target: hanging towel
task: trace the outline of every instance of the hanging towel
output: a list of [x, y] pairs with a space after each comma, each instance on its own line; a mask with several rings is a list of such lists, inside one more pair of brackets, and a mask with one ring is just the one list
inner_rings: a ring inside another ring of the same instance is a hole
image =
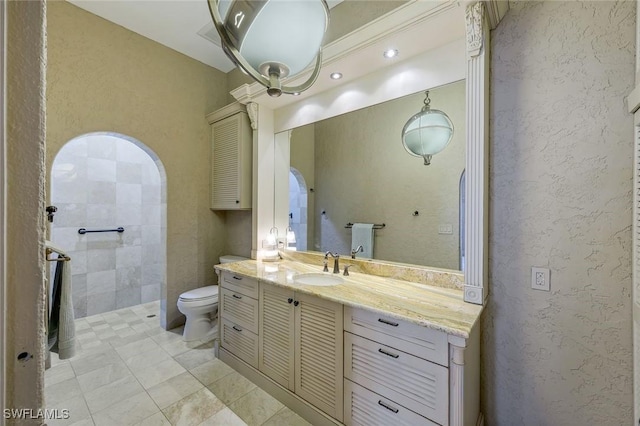
[[[75, 355], [75, 325], [72, 298], [71, 275], [71, 269], [70, 260], [56, 262], [56, 267], [53, 286], [50, 310], [48, 333], [48, 341], [50, 350], [58, 353], [60, 359], [69, 359]], [[58, 258], [66, 258], [66, 255], [59, 253]]]
[[363, 252], [356, 254], [356, 257], [365, 258], [373, 258], [374, 240], [374, 233], [373, 224], [361, 223], [354, 223], [352, 227], [352, 240], [351, 247], [354, 251], [359, 245], [363, 245]]

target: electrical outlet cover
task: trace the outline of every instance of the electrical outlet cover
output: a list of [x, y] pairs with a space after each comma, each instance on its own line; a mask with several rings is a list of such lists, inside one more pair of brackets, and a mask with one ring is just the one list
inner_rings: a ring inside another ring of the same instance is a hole
[[550, 270], [546, 268], [532, 267], [531, 270], [531, 286], [533, 289], [545, 291], [550, 291]]

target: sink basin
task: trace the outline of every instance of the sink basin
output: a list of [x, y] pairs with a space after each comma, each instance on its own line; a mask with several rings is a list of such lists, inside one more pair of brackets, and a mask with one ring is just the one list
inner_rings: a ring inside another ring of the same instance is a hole
[[322, 273], [306, 273], [294, 276], [294, 282], [298, 284], [318, 286], [331, 286], [340, 284], [344, 282], [343, 278], [337, 275], [334, 275]]

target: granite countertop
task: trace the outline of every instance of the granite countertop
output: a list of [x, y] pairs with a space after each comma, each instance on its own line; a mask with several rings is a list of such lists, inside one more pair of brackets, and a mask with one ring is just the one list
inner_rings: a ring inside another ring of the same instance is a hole
[[357, 308], [364, 308], [388, 316], [445, 332], [451, 335], [468, 338], [482, 311], [482, 306], [464, 302], [462, 290], [444, 288], [355, 272], [351, 270], [349, 276], [340, 275], [345, 281], [341, 284], [333, 286], [314, 286], [295, 283], [294, 276], [303, 273], [318, 273], [322, 271], [322, 265], [315, 265], [287, 260], [276, 262], [265, 262], [252, 260], [216, 265], [216, 269], [257, 279], [278, 286], [287, 288]]

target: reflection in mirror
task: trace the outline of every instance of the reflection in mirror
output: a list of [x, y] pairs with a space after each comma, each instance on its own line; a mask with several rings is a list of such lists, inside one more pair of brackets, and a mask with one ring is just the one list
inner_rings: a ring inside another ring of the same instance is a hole
[[460, 81], [430, 90], [431, 107], [444, 111], [451, 119], [455, 128], [452, 141], [443, 151], [434, 156], [429, 166], [425, 166], [421, 158], [410, 156], [402, 146], [401, 131], [408, 119], [423, 107], [424, 91], [294, 129], [290, 141], [290, 160], [291, 170], [289, 184], [290, 224], [296, 233], [297, 250], [333, 251], [349, 257], [352, 249], [352, 229], [345, 226], [349, 223], [366, 223], [385, 224], [385, 228], [374, 231], [372, 258], [456, 270], [461, 268], [462, 256], [460, 247], [461, 237], [460, 203], [465, 201], [460, 197], [461, 179], [465, 164], [465, 81]]

